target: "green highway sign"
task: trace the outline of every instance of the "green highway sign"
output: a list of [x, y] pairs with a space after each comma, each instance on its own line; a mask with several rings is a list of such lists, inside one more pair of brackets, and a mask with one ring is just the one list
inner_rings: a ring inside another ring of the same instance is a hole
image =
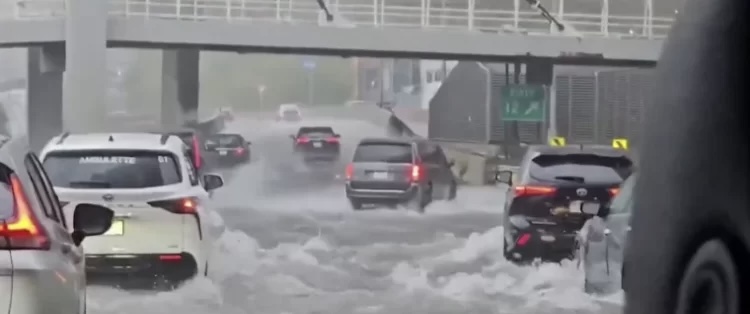
[[541, 122], [545, 121], [546, 105], [545, 89], [543, 85], [512, 85], [508, 86], [503, 86], [501, 91], [502, 103], [503, 107], [501, 111], [503, 121]]

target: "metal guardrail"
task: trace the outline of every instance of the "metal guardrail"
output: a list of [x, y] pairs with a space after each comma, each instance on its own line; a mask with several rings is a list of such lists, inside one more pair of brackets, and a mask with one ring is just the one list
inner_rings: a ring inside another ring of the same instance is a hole
[[[658, 17], [646, 12], [642, 16], [609, 15], [608, 3], [615, 0], [602, 0], [601, 14], [559, 11], [553, 15], [565, 24], [568, 30], [559, 34], [548, 21], [521, 0], [513, 0], [513, 10], [476, 8], [476, 0], [453, 0], [450, 7], [442, 6], [429, 0], [335, 0], [327, 6], [335, 18], [333, 23], [327, 23], [315, 0], [109, 0], [110, 5], [109, 12], [111, 16], [152, 19], [171, 19], [205, 21], [224, 21], [232, 23], [266, 22], [317, 25], [322, 26], [330, 25], [354, 27], [399, 28], [412, 28], [485, 32], [519, 33], [528, 35], [589, 36], [598, 36], [622, 38], [663, 38], [673, 23], [673, 17]], [[0, 0], [0, 12], [13, 12], [11, 19], [24, 19], [63, 18], [65, 14], [65, 0]], [[4, 13], [0, 13], [0, 20], [9, 18]], [[558, 0], [560, 9], [564, 7], [564, 0]]]

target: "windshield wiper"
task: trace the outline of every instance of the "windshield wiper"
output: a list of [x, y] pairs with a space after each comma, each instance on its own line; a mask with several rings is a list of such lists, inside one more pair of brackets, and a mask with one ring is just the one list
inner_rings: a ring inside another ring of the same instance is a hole
[[71, 188], [103, 188], [101, 189], [110, 188], [111, 186], [110, 182], [99, 181], [72, 181], [68, 183]]
[[[550, 23], [555, 25], [557, 29], [561, 32], [565, 30], [565, 25], [559, 22], [556, 18], [552, 16], [549, 12], [540, 2], [540, 0], [526, 0], [527, 3], [534, 8], [540, 10], [541, 15], [550, 22]], [[323, 0], [318, 0], [319, 2]]]

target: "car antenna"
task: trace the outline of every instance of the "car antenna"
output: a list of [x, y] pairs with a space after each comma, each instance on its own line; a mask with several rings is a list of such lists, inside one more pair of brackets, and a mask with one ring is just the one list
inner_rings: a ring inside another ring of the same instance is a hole
[[109, 142], [113, 142], [114, 140], [113, 136], [111, 134], [108, 139]]

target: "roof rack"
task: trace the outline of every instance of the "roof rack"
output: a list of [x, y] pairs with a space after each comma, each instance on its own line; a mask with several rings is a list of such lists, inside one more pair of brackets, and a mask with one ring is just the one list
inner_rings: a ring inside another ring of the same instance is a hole
[[70, 132], [64, 132], [60, 137], [56, 144], [58, 145], [63, 143], [66, 138], [70, 135]]

